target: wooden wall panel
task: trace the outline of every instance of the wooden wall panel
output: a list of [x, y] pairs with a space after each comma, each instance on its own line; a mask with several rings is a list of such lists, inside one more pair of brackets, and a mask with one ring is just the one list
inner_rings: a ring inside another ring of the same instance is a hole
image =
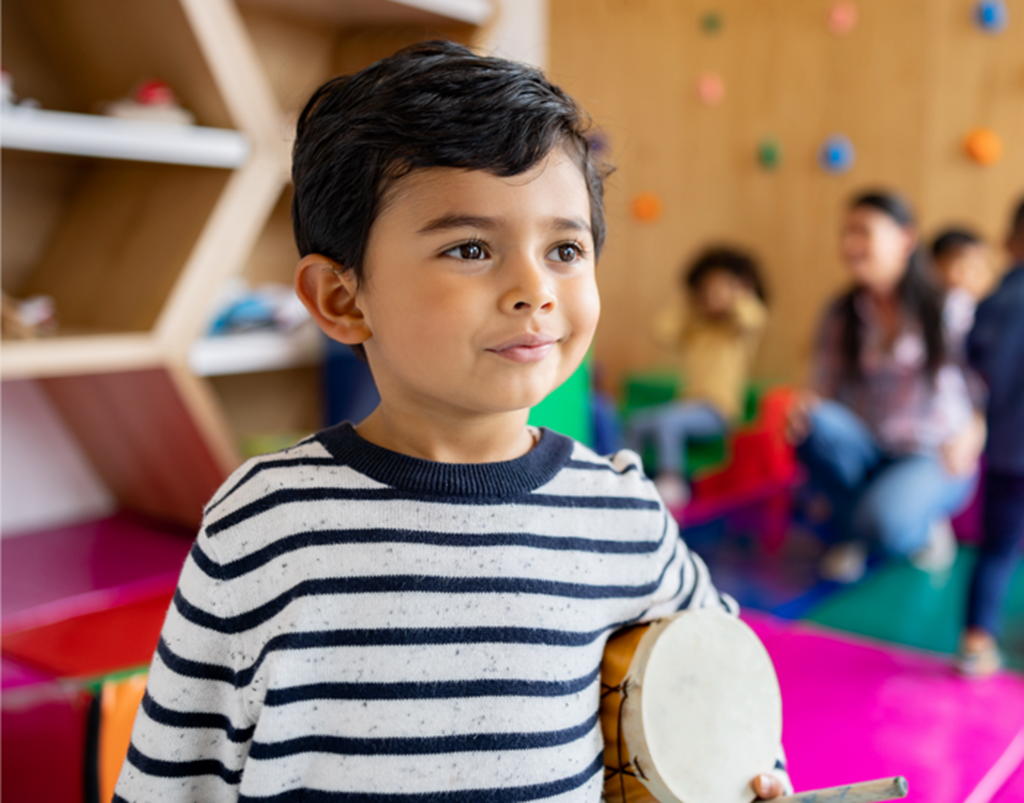
[[[800, 380], [810, 337], [823, 304], [846, 283], [836, 255], [837, 227], [846, 197], [870, 185], [901, 189], [918, 205], [926, 232], [952, 218], [970, 220], [991, 236], [1000, 230], [1011, 198], [1024, 190], [1024, 125], [1024, 0], [1008, 2], [1013, 26], [1000, 36], [983, 35], [970, 22], [972, 3], [959, 0], [859, 0], [859, 22], [850, 36], [836, 36], [825, 26], [832, 0], [721, 0], [712, 5], [694, 0], [552, 0], [550, 74], [585, 106], [609, 140], [616, 171], [608, 185], [609, 246], [598, 270], [604, 305], [595, 351], [614, 381], [623, 372], [664, 360], [649, 339], [646, 322], [665, 305], [683, 263], [708, 242], [731, 241], [754, 250], [763, 262], [772, 295], [772, 316], [756, 369], [763, 377]], [[959, 146], [964, 132], [979, 123], [999, 128], [1010, 152], [999, 166], [985, 169], [966, 161]], [[848, 174], [828, 175], [816, 165], [818, 147], [834, 131], [852, 139], [858, 158]], [[629, 215], [629, 200], [640, 191], [658, 192], [664, 202], [664, 216], [655, 223], [640, 223]], [[726, 98], [718, 107], [703, 106], [695, 93], [698, 76], [709, 69], [725, 78]], [[756, 162], [757, 142], [770, 135], [782, 144], [782, 165], [766, 173]], [[699, 20], [710, 8], [719, 11], [725, 24], [716, 35], [703, 32]]]

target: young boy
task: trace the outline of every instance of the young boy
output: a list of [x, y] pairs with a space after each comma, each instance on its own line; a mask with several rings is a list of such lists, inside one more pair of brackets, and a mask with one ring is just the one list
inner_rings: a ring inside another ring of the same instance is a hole
[[[736, 607], [715, 590], [700, 559], [689, 552], [632, 453], [603, 459], [566, 437], [526, 426], [528, 410], [573, 372], [590, 344], [599, 312], [594, 266], [603, 242], [602, 179], [583, 135], [583, 116], [567, 96], [530, 68], [438, 42], [418, 45], [318, 89], [300, 116], [294, 153], [294, 225], [301, 254], [295, 288], [324, 332], [365, 354], [380, 392], [381, 404], [363, 423], [330, 428], [281, 453], [249, 461], [212, 499], [164, 627], [116, 795], [121, 801], [599, 801], [603, 784], [599, 665], [607, 636], [618, 626], [692, 606]], [[763, 797], [780, 794], [782, 783], [767, 773], [753, 782]]]
[[1015, 210], [1006, 244], [1012, 264], [996, 292], [979, 305], [967, 345], [968, 359], [988, 384], [986, 466], [984, 493], [984, 536], [969, 592], [967, 626], [961, 638], [957, 665], [965, 675], [982, 676], [994, 673], [1001, 664], [996, 639], [1000, 632], [1001, 609], [1012, 573], [1016, 565], [1018, 547], [1024, 534], [1024, 357], [1024, 202], [1023, 198]]

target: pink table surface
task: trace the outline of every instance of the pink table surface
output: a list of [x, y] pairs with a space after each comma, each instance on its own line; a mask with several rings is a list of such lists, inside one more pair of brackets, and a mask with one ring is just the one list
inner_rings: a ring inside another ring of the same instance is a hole
[[783, 698], [784, 740], [790, 772], [797, 790], [808, 790], [899, 775], [907, 777], [911, 793], [906, 800], [933, 803], [1007, 803], [1024, 800], [1024, 773], [1018, 771], [1024, 759], [1024, 678], [1007, 672], [985, 681], [968, 681], [955, 675], [943, 657], [871, 641], [815, 626], [787, 622], [758, 613], [745, 613], [744, 618], [763, 641], [776, 667]]
[[104, 519], [38, 533], [0, 539], [2, 554], [2, 583], [0, 587], [0, 607], [3, 633], [58, 621], [79, 614], [100, 610], [162, 593], [174, 586], [194, 537], [170, 526], [156, 524], [122, 513]]
[[2, 655], [0, 659], [0, 688], [5, 693], [14, 689], [37, 685], [54, 680], [54, 676]]

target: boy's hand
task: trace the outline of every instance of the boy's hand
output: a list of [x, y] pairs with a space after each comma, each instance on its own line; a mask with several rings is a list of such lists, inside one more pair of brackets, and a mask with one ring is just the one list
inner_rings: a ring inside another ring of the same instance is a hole
[[782, 781], [778, 778], [770, 774], [764, 773], [757, 776], [752, 782], [752, 786], [759, 799], [771, 799], [781, 796], [784, 792]]

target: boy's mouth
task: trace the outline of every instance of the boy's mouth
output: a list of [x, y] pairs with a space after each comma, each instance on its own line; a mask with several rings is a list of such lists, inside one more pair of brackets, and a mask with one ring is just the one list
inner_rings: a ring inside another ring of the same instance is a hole
[[487, 350], [513, 362], [522, 363], [537, 362], [542, 360], [549, 355], [558, 339], [550, 335], [529, 333], [513, 339], [493, 348]]

